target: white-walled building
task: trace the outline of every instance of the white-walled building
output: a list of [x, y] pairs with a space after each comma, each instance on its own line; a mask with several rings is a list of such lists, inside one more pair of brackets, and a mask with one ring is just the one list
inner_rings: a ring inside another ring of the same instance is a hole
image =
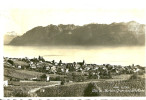
[[5, 80], [3, 84], [5, 88], [6, 87], [8, 86], [8, 80]]

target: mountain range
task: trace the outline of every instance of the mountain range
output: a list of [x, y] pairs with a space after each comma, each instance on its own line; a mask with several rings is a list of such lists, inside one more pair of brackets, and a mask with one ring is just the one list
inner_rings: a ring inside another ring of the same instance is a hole
[[42, 26], [38, 26], [28, 31], [21, 36], [18, 36], [13, 39], [9, 44], [10, 45], [74, 45], [85, 46], [83, 45], [91, 46], [89, 45], [98, 46], [104, 46], [123, 45], [144, 45], [145, 43], [145, 26], [144, 24], [140, 24], [134, 21], [130, 21], [130, 22], [125, 23], [123, 22], [119, 23], [103, 24], [99, 24], [95, 23], [87, 24], [82, 26], [72, 25], [74, 24], [62, 25], [64, 24], [56, 25], [51, 25], [53, 24], [44, 27]]

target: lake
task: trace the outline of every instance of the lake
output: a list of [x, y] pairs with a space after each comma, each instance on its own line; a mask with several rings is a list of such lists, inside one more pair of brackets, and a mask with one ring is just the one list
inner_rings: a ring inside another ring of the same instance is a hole
[[4, 45], [4, 51], [3, 56], [6, 57], [10, 57], [15, 58], [20, 57], [18, 58], [26, 57], [31, 58], [35, 57], [42, 56], [46, 59], [45, 60], [51, 61], [54, 60], [57, 62], [60, 60], [62, 60], [62, 62], [82, 62], [84, 59], [86, 63], [99, 64], [103, 64], [122, 65], [132, 65], [132, 64], [145, 66], [145, 47], [140, 46], [126, 47], [91, 47], [71, 46], [49, 46], [51, 47], [43, 46], [14, 46]]

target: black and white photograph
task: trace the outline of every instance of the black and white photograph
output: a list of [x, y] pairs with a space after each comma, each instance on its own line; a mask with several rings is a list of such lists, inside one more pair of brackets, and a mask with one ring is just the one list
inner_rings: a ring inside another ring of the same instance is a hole
[[102, 97], [145, 97], [146, 93], [145, 82], [146, 78], [145, 74], [146, 66], [145, 42], [146, 20], [146, 11], [144, 3], [144, 0], [31, 0], [27, 1], [13, 0], [6, 0], [1, 5], [0, 11], [1, 43], [1, 48], [1, 72], [0, 76], [2, 85], [1, 83], [2, 98], [24, 98], [30, 97], [37, 98], [45, 97], [49, 98], [64, 97], [84, 97], [93, 97], [96, 99]]

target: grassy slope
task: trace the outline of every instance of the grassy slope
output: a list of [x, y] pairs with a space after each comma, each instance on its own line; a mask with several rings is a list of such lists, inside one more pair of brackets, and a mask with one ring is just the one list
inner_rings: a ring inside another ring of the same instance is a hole
[[[14, 86], [10, 87], [12, 86], [6, 87], [4, 89], [4, 93], [5, 97], [8, 97], [14, 95], [12, 94], [16, 92], [15, 91], [21, 90], [25, 93], [26, 93], [31, 89], [36, 88], [41, 86], [45, 86], [53, 84], [56, 84], [53, 82], [39, 82], [41, 81], [37, 82], [18, 82], [10, 81], [9, 84], [17, 85], [15, 86]], [[40, 75], [44, 74], [44, 73], [32, 71], [17, 69], [8, 68], [4, 68], [4, 79], [6, 80], [10, 78], [11, 77], [22, 79], [36, 77], [36, 76], [40, 76]], [[51, 75], [53, 74], [49, 75], [52, 77], [56, 77], [58, 75]]]
[[19, 69], [21, 70], [17, 69], [5, 68], [4, 69], [4, 76], [12, 77], [20, 79], [31, 78], [42, 75], [43, 73], [31, 71], [25, 70], [23, 70]]
[[[5, 78], [12, 77], [20, 79], [31, 78], [38, 76], [40, 76], [44, 74], [44, 73], [33, 71], [19, 69], [5, 68], [4, 69], [4, 74]], [[63, 77], [66, 75], [59, 75], [53, 74], [49, 74], [50, 77], [62, 76]]]
[[39, 88], [43, 86], [47, 86], [55, 84], [57, 84], [57, 82], [47, 82], [43, 81], [33, 82], [22, 82], [10, 81], [9, 85], [10, 84], [14, 84], [12, 85], [14, 86], [4, 87], [4, 95], [5, 97], [9, 97], [14, 96], [14, 97], [17, 95], [15, 95], [17, 91], [19, 94], [19, 91], [23, 91], [23, 93], [29, 95], [28, 92], [29, 91], [32, 89]]
[[[142, 80], [138, 80], [137, 82], [137, 80], [121, 81], [103, 81], [95, 83], [97, 84], [97, 85], [101, 90], [100, 94], [102, 95], [100, 96], [145, 96], [145, 92], [144, 91], [138, 92], [132, 92], [132, 90], [144, 90], [145, 84], [145, 82], [143, 78]], [[37, 91], [38, 96], [43, 97], [77, 97], [81, 96], [82, 97], [84, 96], [84, 92], [88, 84], [89, 83], [83, 83], [81, 84], [77, 84], [62, 86], [55, 87], [45, 88], [45, 92], [44, 93]], [[120, 92], [119, 90], [127, 91], [131, 90], [131, 92], [122, 92], [122, 91]], [[114, 92], [109, 92], [109, 91], [113, 91]]]
[[29, 66], [29, 64], [23, 61], [16, 60], [15, 62], [14, 60], [14, 64], [20, 66], [18, 65], [25, 66]]

